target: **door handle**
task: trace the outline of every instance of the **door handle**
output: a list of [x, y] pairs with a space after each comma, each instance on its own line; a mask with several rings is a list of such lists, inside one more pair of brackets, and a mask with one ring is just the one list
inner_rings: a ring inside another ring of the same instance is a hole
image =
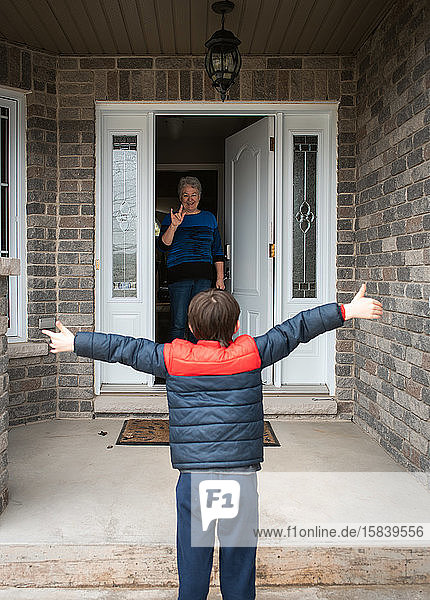
[[224, 250], [225, 258], [228, 260], [230, 260], [231, 248], [231, 244], [225, 244], [225, 252]]

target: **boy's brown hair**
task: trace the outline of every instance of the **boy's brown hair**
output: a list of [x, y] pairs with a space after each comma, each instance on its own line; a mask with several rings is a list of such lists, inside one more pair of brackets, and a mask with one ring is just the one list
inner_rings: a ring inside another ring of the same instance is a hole
[[235, 298], [228, 292], [217, 289], [209, 289], [199, 293], [193, 297], [189, 305], [188, 314], [189, 325], [190, 325], [196, 338], [202, 340], [218, 340], [223, 347], [227, 347], [232, 341], [234, 330], [240, 314], [240, 308]]

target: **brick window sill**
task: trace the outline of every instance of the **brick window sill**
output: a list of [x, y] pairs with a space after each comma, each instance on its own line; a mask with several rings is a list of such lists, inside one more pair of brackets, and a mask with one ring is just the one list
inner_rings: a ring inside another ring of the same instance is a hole
[[13, 359], [29, 357], [42, 356], [48, 354], [48, 343], [42, 342], [8, 342], [8, 353], [9, 359]]

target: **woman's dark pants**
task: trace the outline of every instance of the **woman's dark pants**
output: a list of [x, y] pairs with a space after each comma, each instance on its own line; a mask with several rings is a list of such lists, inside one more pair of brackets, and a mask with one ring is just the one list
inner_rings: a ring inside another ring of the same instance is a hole
[[198, 293], [211, 287], [211, 281], [208, 279], [187, 279], [172, 283], [171, 282], [168, 286], [171, 301], [170, 305], [171, 311], [171, 325], [170, 340], [177, 338], [186, 339], [186, 332], [188, 332], [188, 339], [194, 343], [197, 341], [188, 328], [188, 309], [191, 299]]

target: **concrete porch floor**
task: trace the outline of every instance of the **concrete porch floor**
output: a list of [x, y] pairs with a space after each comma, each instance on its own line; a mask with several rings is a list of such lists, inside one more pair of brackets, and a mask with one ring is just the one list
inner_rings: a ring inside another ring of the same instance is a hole
[[[0, 587], [78, 588], [93, 587], [176, 587], [175, 544], [175, 489], [178, 473], [170, 467], [168, 446], [115, 446], [124, 419], [92, 419], [57, 419], [10, 428], [9, 437], [10, 504], [0, 518]], [[295, 585], [281, 598], [352, 598], [356, 596], [314, 595], [316, 588], [299, 596], [293, 595], [300, 585], [385, 584], [390, 585], [411, 584], [411, 596], [383, 595], [357, 596], [365, 598], [430, 598], [427, 585], [430, 581], [430, 549], [407, 542], [399, 546], [369, 547], [292, 548], [259, 547], [258, 585]], [[378, 444], [351, 422], [313, 422], [272, 420], [272, 425], [281, 444], [281, 448], [265, 448], [264, 472], [379, 472], [404, 472]], [[296, 497], [292, 488], [285, 503], [287, 512], [280, 508], [278, 496], [260, 498], [261, 513], [274, 528], [303, 514], [301, 506], [316, 496]], [[403, 493], [415, 499], [416, 511], [408, 522], [428, 522], [429, 492], [416, 481]], [[341, 500], [336, 489], [318, 488], [317, 505], [335, 510]], [[382, 509], [401, 507], [403, 490], [386, 489], [380, 500]], [[81, 598], [111, 598], [108, 591], [93, 591]], [[361, 509], [362, 498], [357, 497], [355, 522], [363, 521], [365, 516]], [[165, 595], [131, 595], [130, 598], [175, 598], [166, 590]], [[24, 596], [1, 596], [6, 589], [0, 590], [0, 598], [24, 598]], [[322, 521], [330, 520], [330, 511], [325, 510]], [[267, 592], [267, 598], [277, 598], [273, 589]], [[213, 581], [217, 583], [216, 560]]]

